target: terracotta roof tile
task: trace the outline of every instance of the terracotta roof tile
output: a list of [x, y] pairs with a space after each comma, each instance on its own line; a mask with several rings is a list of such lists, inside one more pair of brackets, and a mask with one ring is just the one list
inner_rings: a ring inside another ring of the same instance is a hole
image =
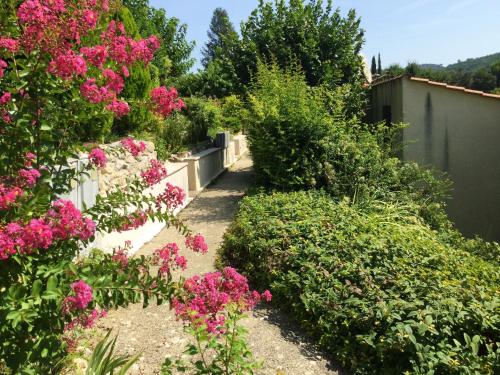
[[478, 95], [491, 98], [500, 99], [500, 95], [487, 93], [478, 90], [474, 90], [468, 89], [464, 87], [451, 85], [441, 82], [432, 81], [428, 79], [424, 78], [417, 77], [413, 77], [404, 74], [399, 76], [387, 79], [383, 79], [377, 82], [377, 81], [373, 82], [371, 86], [377, 86], [377, 85], [396, 80], [405, 77], [413, 81], [424, 83], [444, 88], [449, 89], [460, 91], [470, 94]]

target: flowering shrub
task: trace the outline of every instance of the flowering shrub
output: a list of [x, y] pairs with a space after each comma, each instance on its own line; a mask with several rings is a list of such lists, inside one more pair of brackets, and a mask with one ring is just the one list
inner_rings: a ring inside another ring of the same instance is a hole
[[186, 330], [194, 336], [196, 343], [187, 346], [186, 352], [193, 356], [193, 361], [188, 364], [180, 359], [173, 361], [167, 357], [161, 370], [166, 374], [171, 374], [174, 367], [181, 372], [186, 372], [194, 374], [251, 374], [259, 365], [253, 358], [247, 346], [245, 339], [246, 330], [237, 324], [243, 317], [245, 312], [252, 309], [260, 300], [271, 301], [271, 293], [267, 290], [262, 294], [250, 290], [247, 279], [231, 267], [225, 267], [222, 272], [207, 273], [201, 277], [196, 276], [186, 280], [180, 295], [174, 299], [173, 304], [177, 317], [186, 322]]
[[[89, 165], [80, 171], [70, 163], [79, 156], [76, 146], [80, 133], [103, 116], [124, 116], [134, 104], [150, 108], [159, 116], [167, 115], [183, 106], [173, 89], [164, 95], [164, 89], [159, 89], [158, 94], [140, 103], [126, 102], [120, 97], [131, 67], [149, 64], [160, 41], [154, 36], [139, 41], [127, 35], [122, 24], [112, 20], [119, 7], [118, 2], [103, 0], [26, 0], [15, 2], [18, 7], [0, 4], [0, 195], [0, 341], [0, 368], [7, 366], [12, 373], [56, 373], [67, 351], [75, 345], [75, 330], [90, 326], [109, 309], [141, 301], [146, 305], [153, 299], [160, 303], [171, 301], [174, 289], [170, 273], [151, 271], [156, 262], [154, 257], [128, 258], [126, 246], [110, 254], [94, 252], [86, 259], [78, 259], [80, 250], [89, 245], [96, 233], [137, 228], [149, 219], [164, 221], [177, 228], [186, 236], [191, 235], [188, 229], [170, 213], [184, 200], [184, 193], [178, 188], [168, 187], [168, 197], [160, 199], [144, 193], [148, 187], [161, 181], [166, 175], [164, 168], [155, 160], [141, 178], [128, 178], [126, 188], [112, 190], [105, 196], [98, 196], [94, 207], [80, 210], [69, 201], [59, 198], [71, 190], [74, 183], [93, 168], [104, 168], [107, 162], [106, 152], [97, 147], [89, 152]], [[118, 152], [130, 152], [135, 158], [146, 148], [144, 143], [127, 138]], [[174, 259], [182, 269], [187, 265], [178, 250]]]

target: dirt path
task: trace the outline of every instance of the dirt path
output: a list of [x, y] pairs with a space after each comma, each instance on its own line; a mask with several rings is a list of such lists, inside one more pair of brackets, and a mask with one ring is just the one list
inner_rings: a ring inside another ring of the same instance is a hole
[[[143, 353], [138, 364], [133, 372], [137, 374], [157, 374], [166, 356], [175, 357], [182, 353], [186, 344], [190, 338], [183, 331], [181, 322], [176, 321], [173, 313], [165, 306], [151, 306], [145, 309], [140, 305], [134, 305], [129, 308], [110, 312], [108, 316], [100, 325], [119, 333], [117, 346], [119, 353], [135, 354], [139, 352]], [[249, 331], [249, 343], [256, 357], [264, 361], [264, 367], [256, 373], [261, 374], [277, 375], [278, 370], [287, 375], [339, 374], [334, 366], [304, 338], [299, 329], [280, 313], [272, 309], [258, 308], [243, 323]], [[181, 212], [180, 216], [195, 233], [201, 233], [205, 236], [210, 252], [205, 255], [195, 254], [191, 252], [184, 254], [188, 261], [188, 269], [183, 275], [188, 276], [214, 271], [214, 262], [216, 251], [220, 244], [224, 233], [234, 216], [239, 202], [252, 180], [252, 161], [247, 157], [243, 157], [235, 163], [231, 169], [222, 175], [210, 186], [197, 196], [189, 206]], [[182, 243], [182, 238], [172, 229], [165, 229], [159, 235], [140, 250], [138, 254], [150, 254], [156, 249], [169, 242], [177, 241]]]

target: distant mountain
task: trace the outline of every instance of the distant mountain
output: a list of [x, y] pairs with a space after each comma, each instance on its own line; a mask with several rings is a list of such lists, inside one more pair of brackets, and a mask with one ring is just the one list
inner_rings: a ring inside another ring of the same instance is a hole
[[484, 56], [476, 58], [470, 58], [464, 61], [460, 61], [460, 60], [456, 63], [445, 66], [441, 64], [419, 64], [419, 68], [428, 69], [439, 71], [440, 70], [454, 71], [460, 70], [464, 72], [474, 72], [480, 69], [485, 69], [489, 70], [492, 65], [497, 62], [500, 62], [500, 52], [493, 54]]
[[420, 67], [425, 69], [442, 70], [447, 68], [441, 64], [419, 64]]

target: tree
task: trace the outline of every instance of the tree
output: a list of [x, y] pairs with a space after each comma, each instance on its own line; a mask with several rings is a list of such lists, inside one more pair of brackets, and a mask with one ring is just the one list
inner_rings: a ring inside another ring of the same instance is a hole
[[380, 53], [378, 55], [378, 65], [377, 72], [380, 76], [382, 73], [382, 67]]
[[497, 80], [496, 76], [491, 73], [485, 69], [480, 69], [473, 73], [472, 77], [472, 81], [471, 85], [473, 89], [484, 91], [488, 92], [491, 91], [495, 88]]
[[162, 85], [170, 78], [175, 78], [187, 73], [194, 64], [194, 60], [191, 56], [195, 43], [186, 39], [187, 27], [185, 24], [181, 24], [177, 18], [168, 18], [164, 9], [157, 9], [149, 5], [149, 0], [123, 0], [123, 3], [131, 12], [137, 25], [138, 30], [141, 36], [154, 35], [158, 36], [162, 42], [161, 46], [152, 62], [155, 66], [159, 68], [159, 78]]
[[360, 26], [360, 20], [353, 9], [344, 18], [338, 9], [334, 10], [331, 0], [327, 1], [326, 8], [321, 0], [311, 0], [306, 3], [301, 0], [275, 0], [274, 3], [261, 1], [246, 22], [242, 23], [241, 30], [242, 39], [238, 50], [235, 51], [232, 57], [236, 72], [242, 84], [246, 86], [256, 71], [258, 58], [266, 62], [273, 60], [282, 68], [288, 68], [298, 63], [304, 72], [309, 85], [314, 86], [326, 84], [332, 87], [346, 83], [360, 85], [363, 79], [363, 61], [360, 55], [364, 33]]
[[202, 63], [205, 68], [214, 60], [219, 57], [223, 57], [224, 54], [228, 52], [227, 47], [231, 46], [233, 42], [238, 40], [238, 35], [235, 30], [233, 25], [230, 21], [227, 11], [221, 8], [216, 8], [213, 13], [208, 33], [208, 40], [202, 52], [203, 56]]
[[371, 74], [373, 75], [377, 74], [377, 66], [375, 56], [372, 57], [371, 66]]

